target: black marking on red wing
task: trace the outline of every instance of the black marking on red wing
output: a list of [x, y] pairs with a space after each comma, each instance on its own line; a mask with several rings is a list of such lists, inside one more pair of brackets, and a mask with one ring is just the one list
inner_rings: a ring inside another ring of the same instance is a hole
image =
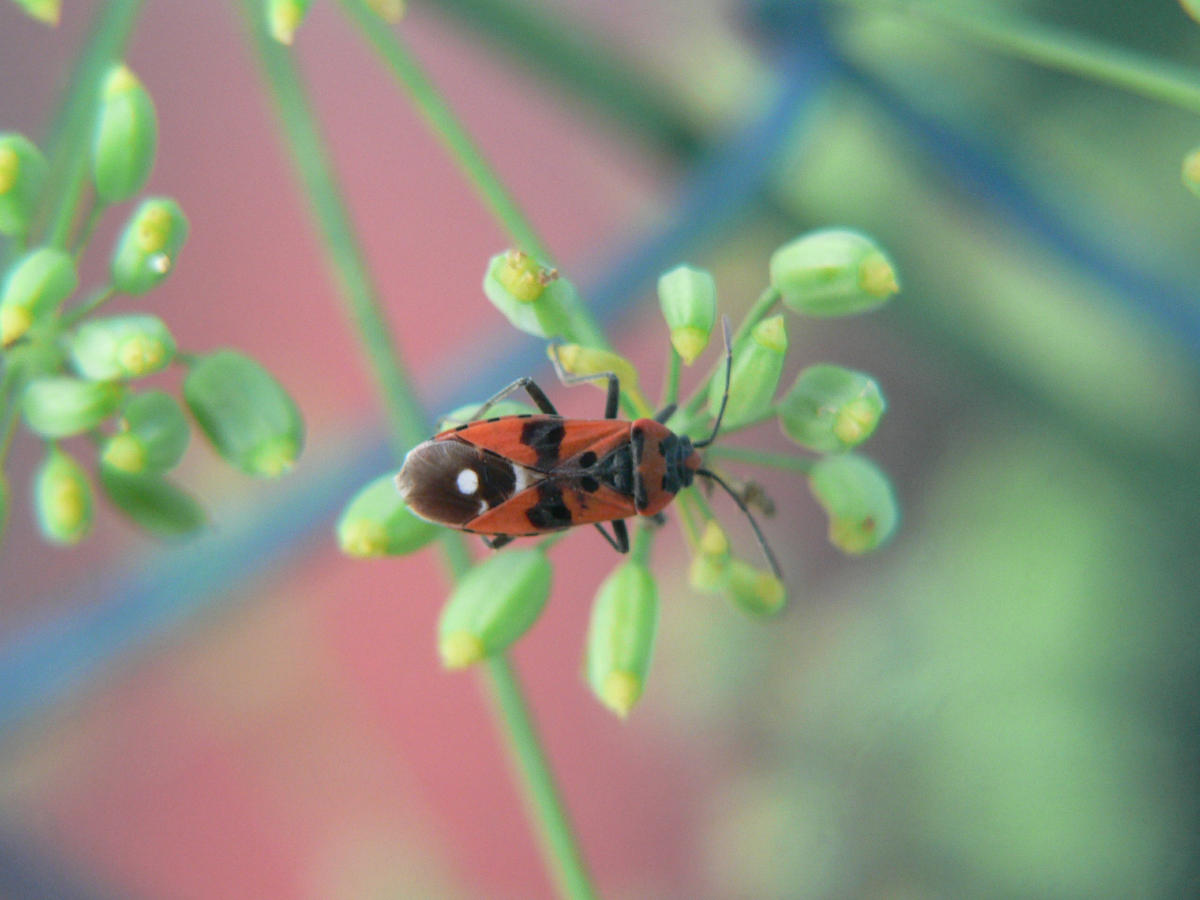
[[[399, 489], [410, 509], [418, 516], [438, 523], [462, 527], [488, 509], [494, 508], [512, 497], [516, 483], [514, 464], [500, 455], [458, 439], [426, 441], [409, 453], [397, 479]], [[463, 493], [458, 478], [465, 469], [474, 472], [477, 480], [473, 491]]]
[[555, 530], [568, 527], [573, 524], [571, 513], [564, 501], [561, 489], [553, 480], [547, 479], [537, 484], [538, 502], [526, 512], [526, 516], [532, 526], [542, 530]]
[[539, 469], [550, 470], [559, 463], [561, 445], [566, 432], [562, 419], [556, 418], [539, 418], [525, 422], [522, 427], [520, 442], [535, 452], [537, 459], [536, 464]]

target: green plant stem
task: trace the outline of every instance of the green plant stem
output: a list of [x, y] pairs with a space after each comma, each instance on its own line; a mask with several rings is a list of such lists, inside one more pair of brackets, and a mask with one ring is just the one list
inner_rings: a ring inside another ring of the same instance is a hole
[[93, 193], [91, 197], [91, 203], [83, 224], [75, 240], [73, 255], [77, 265], [81, 258], [99, 220], [106, 208], [106, 204]]
[[834, 0], [841, 5], [896, 13], [944, 27], [971, 41], [1001, 53], [1118, 88], [1196, 113], [1200, 113], [1200, 73], [1191, 68], [1150, 58], [1064, 29], [1038, 23], [1000, 11], [981, 12], [977, 7], [956, 9], [953, 4], [915, 0]]
[[14, 435], [18, 406], [25, 377], [18, 367], [14, 365], [11, 360], [6, 360], [2, 378], [0, 378], [0, 430], [0, 471], [1, 473]]
[[[382, 391], [396, 454], [424, 438], [427, 426], [403, 368], [350, 223], [296, 69], [287, 51], [270, 38], [261, 16], [261, 5], [253, 0], [241, 0], [261, 65], [274, 99], [296, 168], [304, 185], [347, 304]], [[503, 655], [489, 660], [487, 669], [503, 732], [519, 768], [528, 804], [533, 812], [550, 867], [566, 896], [590, 899], [594, 894], [567, 816], [515, 675]], [[435, 129], [452, 128], [458, 150], [470, 143], [411, 60], [405, 55], [405, 73], [419, 83], [425, 101], [435, 109], [431, 119]], [[447, 563], [456, 578], [468, 569], [471, 561], [460, 535], [448, 532], [441, 542]], [[464, 162], [486, 183], [499, 184], [478, 157]], [[507, 216], [520, 215], [494, 188], [488, 196]], [[358, 4], [346, 6], [360, 20], [367, 11]], [[519, 244], [535, 249], [540, 243], [527, 244], [531, 230]], [[369, 20], [383, 25], [372, 13]]]
[[678, 403], [679, 386], [681, 373], [682, 359], [677, 350], [672, 345], [670, 353], [670, 358], [662, 400], [662, 408]]
[[811, 470], [815, 462], [813, 458], [780, 453], [773, 453], [746, 448], [720, 444], [716, 444], [707, 449], [706, 453], [710, 458], [741, 462], [764, 467], [806, 473]]
[[86, 300], [73, 309], [63, 314], [59, 324], [59, 329], [67, 329], [89, 314], [117, 294], [115, 287], [110, 283], [102, 288], [98, 289]]
[[49, 216], [46, 242], [65, 249], [85, 184], [91, 131], [100, 79], [110, 63], [121, 57], [142, 5], [142, 0], [113, 0], [101, 6], [85, 47], [67, 81], [69, 91], [52, 126], [48, 149], [49, 171], [41, 214]]
[[644, 565], [648, 564], [650, 552], [658, 526], [648, 521], [639, 521], [635, 529], [634, 537], [630, 551], [630, 558], [634, 561]]
[[499, 717], [500, 730], [505, 734], [511, 755], [523, 777], [526, 802], [539, 826], [539, 837], [561, 895], [576, 900], [590, 900], [596, 896], [555, 783], [518, 681], [506, 656], [490, 658], [487, 664], [491, 691]]

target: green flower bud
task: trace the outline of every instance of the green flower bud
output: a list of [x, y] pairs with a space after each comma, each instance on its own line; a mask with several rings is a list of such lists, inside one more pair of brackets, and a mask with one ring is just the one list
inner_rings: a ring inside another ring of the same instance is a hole
[[53, 312], [77, 288], [78, 280], [75, 266], [70, 256], [60, 250], [44, 246], [25, 254], [9, 270], [0, 289], [0, 344], [7, 346], [21, 337], [41, 318]]
[[175, 399], [163, 391], [152, 391], [134, 396], [125, 406], [118, 431], [106, 440], [101, 451], [101, 461], [106, 467], [132, 474], [146, 472], [159, 473], [167, 471], [178, 464], [190, 440], [190, 429], [186, 418]]
[[399, 21], [403, 16], [406, 10], [406, 0], [367, 0], [368, 7], [387, 23], [394, 23]]
[[124, 396], [124, 387], [118, 383], [90, 381], [67, 376], [51, 376], [32, 380], [25, 387], [22, 406], [24, 418], [31, 431], [45, 438], [56, 439], [83, 433], [97, 426], [116, 412]]
[[74, 544], [83, 538], [90, 529], [93, 512], [92, 488], [86, 474], [75, 460], [57, 447], [51, 447], [35, 475], [34, 482], [34, 507], [40, 531], [47, 540], [63, 544]]
[[1194, 194], [1200, 197], [1200, 147], [1196, 147], [1183, 158], [1181, 177], [1183, 184]]
[[551, 565], [540, 548], [503, 551], [491, 556], [467, 573], [457, 586], [442, 612], [439, 624], [439, 652], [446, 668], [462, 668], [506, 649], [530, 628], [540, 613], [549, 595], [552, 572]]
[[539, 337], [546, 338], [567, 333], [568, 327], [563, 303], [575, 297], [575, 290], [569, 281], [560, 277], [557, 270], [545, 266], [521, 251], [510, 250], [490, 258], [483, 284], [485, 294], [493, 304], [516, 328]]
[[704, 270], [681, 265], [660, 276], [658, 283], [658, 295], [663, 316], [669, 328], [672, 345], [686, 364], [691, 365], [706, 347], [716, 318], [716, 285], [712, 275]]
[[304, 423], [294, 402], [275, 378], [253, 359], [232, 350], [221, 350], [203, 358], [192, 366], [184, 382], [184, 398], [202, 430], [221, 456], [248, 474], [270, 477], [281, 475], [291, 468], [302, 449], [304, 440]]
[[[439, 419], [436, 430], [440, 432], [476, 420], [478, 412], [483, 404], [478, 402], [458, 407]], [[490, 407], [487, 411], [488, 417], [530, 414], [537, 412], [531, 406], [517, 401], [503, 400]]]
[[[612, 372], [619, 378], [621, 390], [640, 407], [648, 409], [648, 404], [641, 392], [637, 370], [627, 359], [611, 351], [571, 343], [552, 345], [547, 351], [550, 358], [557, 359], [564, 372], [570, 375], [592, 375], [604, 372]], [[602, 391], [607, 391], [607, 380], [597, 379], [591, 382]]]
[[101, 482], [107, 496], [116, 507], [142, 529], [156, 535], [166, 537], [182, 536], [196, 531], [206, 524], [207, 517], [203, 509], [195, 499], [175, 485], [154, 474], [132, 474], [102, 465], [100, 470]]
[[349, 556], [361, 558], [412, 553], [431, 542], [439, 532], [439, 527], [421, 519], [411, 513], [397, 490], [394, 473], [380, 476], [359, 491], [346, 507], [337, 523], [337, 535], [340, 549]]
[[267, 0], [267, 19], [269, 30], [273, 38], [282, 44], [291, 45], [296, 31], [301, 24], [311, 4], [311, 0]]
[[27, 233], [34, 215], [46, 174], [47, 164], [41, 153], [35, 145], [23, 136], [15, 133], [0, 134], [0, 234], [11, 236], [21, 236]]
[[757, 568], [742, 560], [734, 558], [729, 561], [727, 573], [728, 577], [727, 586], [732, 598], [742, 609], [755, 615], [773, 615], [782, 610], [787, 600], [785, 584], [770, 571]]
[[57, 26], [60, 20], [61, 0], [15, 0], [16, 4], [20, 7], [32, 18], [52, 26]]
[[847, 315], [866, 311], [881, 305], [899, 289], [896, 273], [889, 259], [870, 237], [849, 229], [825, 229], [804, 235], [778, 249], [770, 259], [771, 284], [780, 292], [785, 305], [797, 313], [821, 317]]
[[824, 457], [816, 462], [809, 474], [810, 490], [829, 516], [829, 536], [831, 543], [847, 554], [863, 554], [883, 544], [894, 531], [898, 518], [898, 510], [890, 482], [881, 470], [871, 461], [854, 453]]
[[136, 76], [124, 64], [113, 64], [102, 82], [99, 113], [93, 134], [92, 155], [92, 172], [97, 194], [106, 203], [117, 203], [128, 199], [142, 189], [152, 170], [157, 142], [157, 121], [152, 99]]
[[728, 567], [731, 557], [730, 545], [727, 536], [715, 520], [709, 519], [689, 567], [689, 584], [697, 591], [711, 593], [723, 590], [728, 582]]
[[188, 222], [181, 209], [175, 201], [168, 198], [156, 197], [144, 200], [126, 225], [120, 237], [112, 259], [111, 272], [114, 288], [132, 294], [143, 294], [156, 286], [173, 270], [179, 251], [188, 235]]
[[154, 315], [129, 315], [95, 319], [82, 325], [73, 337], [71, 347], [74, 368], [82, 375], [92, 380], [109, 380], [140, 377], [161, 370], [173, 360], [176, 350], [176, 344], [165, 323]]
[[885, 401], [876, 382], [866, 374], [830, 364], [813, 365], [801, 372], [791, 388], [777, 404], [777, 411], [782, 431], [798, 444], [820, 452], [840, 452], [860, 444], [873, 433], [886, 407]]
[[625, 717], [641, 696], [652, 656], [658, 617], [658, 598], [655, 580], [647, 566], [631, 560], [620, 565], [601, 585], [593, 605], [587, 638], [586, 675], [593, 692], [597, 698], [620, 717]]
[[[769, 410], [782, 373], [788, 344], [783, 318], [779, 315], [763, 320], [753, 328], [750, 335], [735, 348], [730, 381], [730, 392], [721, 431], [728, 431], [749, 423]], [[725, 385], [725, 374], [721, 370], [710, 381], [708, 406], [710, 414], [715, 416], [720, 408]]]

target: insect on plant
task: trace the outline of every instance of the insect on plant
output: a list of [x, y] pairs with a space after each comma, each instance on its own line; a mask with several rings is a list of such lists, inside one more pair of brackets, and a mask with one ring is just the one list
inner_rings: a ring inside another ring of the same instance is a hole
[[[733, 352], [727, 318], [722, 320], [726, 359], [724, 393], [710, 436], [699, 442], [673, 432], [665, 424], [677, 408], [672, 403], [653, 417], [627, 421], [617, 418], [621, 382], [613, 371], [568, 376], [554, 351], [551, 355], [559, 379], [568, 386], [595, 380], [608, 380], [603, 419], [562, 418], [543, 390], [529, 377], [520, 378], [485, 402], [471, 421], [445, 430], [410, 451], [396, 479], [401, 494], [413, 513], [428, 521], [481, 535], [488, 546], [496, 550], [518, 537], [531, 537], [591, 523], [618, 553], [629, 552], [628, 517], [656, 517], [697, 475], [721, 486], [745, 514], [776, 577], [782, 577], [780, 566], [744, 501], [723, 479], [703, 466], [700, 451], [716, 439], [728, 401]], [[543, 413], [481, 418], [497, 403], [522, 388]], [[611, 522], [612, 534], [604, 528], [604, 522]]]

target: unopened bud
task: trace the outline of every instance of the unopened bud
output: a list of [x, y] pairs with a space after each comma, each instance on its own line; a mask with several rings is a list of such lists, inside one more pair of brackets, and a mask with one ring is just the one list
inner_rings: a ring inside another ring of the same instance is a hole
[[829, 537], [831, 542], [845, 553], [858, 555], [874, 549], [885, 542], [894, 531], [898, 518], [898, 509], [890, 482], [881, 470], [870, 460], [855, 454], [842, 454], [823, 457], [814, 464], [809, 474], [810, 489], [829, 517]]
[[27, 233], [34, 217], [47, 171], [46, 161], [36, 146], [22, 135], [11, 133], [0, 134], [0, 234], [11, 236], [22, 236]]
[[894, 268], [888, 258], [872, 239], [861, 233], [847, 229], [825, 229], [804, 235], [778, 249], [771, 257], [770, 266], [771, 283], [780, 293], [785, 304], [795, 312], [820, 317], [847, 315], [866, 311], [880, 306], [899, 289]]
[[601, 585], [593, 605], [587, 639], [586, 674], [593, 693], [618, 716], [625, 717], [642, 694], [652, 656], [658, 617], [658, 597], [656, 583], [647, 566], [634, 560], [620, 565]]
[[777, 404], [777, 411], [781, 427], [785, 434], [798, 444], [820, 452], [839, 452], [857, 446], [873, 433], [886, 407], [884, 399], [876, 382], [866, 374], [834, 365], [822, 364], [809, 367], [800, 373], [792, 387]]
[[153, 102], [145, 88], [129, 68], [122, 64], [113, 64], [102, 83], [99, 113], [94, 132], [92, 148], [92, 171], [97, 195], [107, 203], [121, 202], [135, 195], [144, 185], [153, 167], [157, 141], [157, 121]]
[[[788, 343], [783, 317], [779, 315], [762, 320], [752, 330], [750, 336], [735, 347], [730, 381], [729, 396], [721, 431], [729, 431], [751, 422], [765, 413], [770, 409], [783, 369]], [[720, 409], [725, 383], [725, 374], [721, 370], [710, 380], [708, 406], [710, 414], [715, 416]]]
[[684, 362], [690, 365], [706, 348], [716, 317], [716, 286], [712, 275], [704, 270], [681, 265], [659, 277], [658, 292], [661, 310], [669, 328], [672, 344]]
[[359, 491], [344, 510], [337, 524], [337, 532], [340, 549], [348, 555], [361, 558], [412, 553], [430, 542], [438, 535], [438, 527], [414, 515], [407, 507], [396, 486], [394, 474], [386, 474], [377, 478]]

